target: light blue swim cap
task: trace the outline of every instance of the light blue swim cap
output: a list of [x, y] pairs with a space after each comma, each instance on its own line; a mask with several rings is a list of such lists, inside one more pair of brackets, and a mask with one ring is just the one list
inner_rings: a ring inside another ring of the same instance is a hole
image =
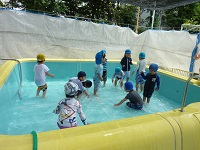
[[139, 57], [140, 58], [144, 59], [146, 56], [144, 52], [140, 52]]
[[124, 88], [127, 90], [133, 90], [133, 86], [132, 82], [127, 82], [124, 84]]
[[159, 66], [157, 64], [153, 63], [151, 65], [150, 63], [149, 69], [151, 69], [155, 72], [158, 70]]
[[101, 50], [102, 54], [106, 54], [106, 50]]
[[116, 67], [118, 68], [115, 68], [115, 73], [120, 73], [121, 72], [121, 68], [120, 67]]
[[128, 50], [125, 50], [125, 54], [131, 54], [131, 50], [130, 49], [126, 49]]

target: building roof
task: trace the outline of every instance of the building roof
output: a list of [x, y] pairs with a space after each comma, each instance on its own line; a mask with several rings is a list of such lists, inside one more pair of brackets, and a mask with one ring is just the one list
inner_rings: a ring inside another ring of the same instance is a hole
[[118, 1], [123, 3], [134, 4], [136, 6], [140, 6], [138, 7], [145, 8], [151, 10], [163, 10], [170, 9], [181, 6], [185, 6], [186, 5], [195, 3], [200, 2], [200, 0], [118, 0]]

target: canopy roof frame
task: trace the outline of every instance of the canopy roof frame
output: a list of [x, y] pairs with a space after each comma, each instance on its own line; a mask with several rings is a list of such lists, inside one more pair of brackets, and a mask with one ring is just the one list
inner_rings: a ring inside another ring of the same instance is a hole
[[[149, 10], [164, 10], [171, 9], [177, 7], [183, 6], [195, 3], [200, 2], [200, 0], [117, 0], [120, 2], [130, 4], [134, 4], [134, 5], [145, 9], [145, 8]], [[156, 8], [155, 5], [155, 1], [156, 3]]]

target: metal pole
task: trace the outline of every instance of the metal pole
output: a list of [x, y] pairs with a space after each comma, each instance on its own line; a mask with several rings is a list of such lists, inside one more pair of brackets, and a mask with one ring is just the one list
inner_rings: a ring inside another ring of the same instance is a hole
[[190, 80], [194, 78], [198, 78], [199, 80], [200, 76], [200, 75], [197, 75], [189, 77], [186, 83], [184, 94], [182, 102], [181, 110], [179, 111], [184, 112], [184, 110], [183, 110], [185, 105], [186, 97], [188, 89], [188, 87]]
[[[154, 20], [155, 16], [155, 9], [153, 11], [152, 20], [151, 29], [153, 29]], [[156, 7], [156, 2], [155, 0], [154, 8], [157, 8]]]

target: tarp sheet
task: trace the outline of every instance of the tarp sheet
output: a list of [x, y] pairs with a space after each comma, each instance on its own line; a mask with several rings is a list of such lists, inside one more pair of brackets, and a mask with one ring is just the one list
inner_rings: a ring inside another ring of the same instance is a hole
[[[192, 35], [185, 31], [175, 31], [149, 30], [137, 35], [134, 31], [127, 27], [120, 27], [115, 25], [99, 24], [91, 22], [59, 17], [53, 17], [42, 14], [38, 14], [21, 11], [1, 9], [0, 12], [0, 58], [35, 58], [38, 53], [43, 53], [48, 58], [94, 59], [95, 54], [104, 48], [107, 52], [107, 56], [108, 60], [115, 59], [120, 59], [124, 56], [124, 51], [129, 48], [132, 50], [132, 55], [133, 61], [138, 61], [138, 56], [141, 51], [145, 52], [148, 63], [154, 62], [163, 67], [170, 68], [176, 68], [188, 71], [189, 70], [191, 55], [196, 43], [196, 39], [197, 35]], [[194, 72], [198, 72], [200, 65], [200, 60], [195, 62]]]
[[65, 18], [53, 17], [45, 15], [29, 13], [21, 11], [5, 10], [0, 10], [0, 41], [1, 57], [5, 58], [10, 57], [14, 58], [35, 57], [39, 53], [44, 53], [47, 57], [52, 58], [94, 58], [95, 53], [103, 49], [105, 49], [109, 51], [113, 51], [112, 56], [113, 58], [117, 58], [117, 51], [120, 51], [130, 47], [135, 39], [138, 35], [129, 28], [123, 28], [118, 26], [102, 24], [98, 24], [91, 22]]

